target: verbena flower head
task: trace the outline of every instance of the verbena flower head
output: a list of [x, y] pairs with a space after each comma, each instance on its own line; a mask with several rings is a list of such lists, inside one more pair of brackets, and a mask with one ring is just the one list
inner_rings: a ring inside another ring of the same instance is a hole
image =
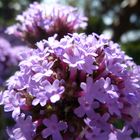
[[83, 29], [86, 27], [87, 23], [86, 24], [87, 18], [81, 15], [77, 10], [78, 9], [70, 6], [65, 6], [58, 4], [50, 5], [44, 4], [40, 4], [36, 2], [32, 3], [34, 4], [30, 4], [29, 8], [16, 18], [18, 23], [8, 28], [7, 32], [10, 34], [14, 34], [15, 36], [19, 37], [24, 40], [28, 42], [32, 45], [38, 41], [39, 41], [42, 39], [46, 39], [49, 37], [55, 35], [53, 34], [58, 34], [57, 39], [61, 39], [63, 36], [69, 34], [67, 33], [72, 33], [76, 31], [81, 28]]
[[6, 112], [12, 111], [12, 116], [14, 119], [19, 117], [22, 112], [26, 114], [31, 114], [32, 118], [32, 123], [36, 125], [36, 131], [32, 139], [49, 139], [56, 140], [57, 138], [67, 140], [116, 140], [121, 140], [125, 138], [132, 139], [132, 135], [136, 138], [139, 134], [139, 125], [140, 119], [139, 115], [140, 85], [140, 77], [139, 72], [140, 68], [123, 52], [118, 44], [114, 43], [103, 35], [98, 35], [94, 33], [90, 35], [80, 34], [75, 33], [66, 36], [59, 41], [57, 40], [55, 36], [37, 43], [37, 49], [31, 49], [27, 54], [26, 52], [22, 54], [22, 60], [19, 65], [20, 70], [6, 82], [8, 86], [6, 91], [0, 93], [1, 102], [4, 106]]

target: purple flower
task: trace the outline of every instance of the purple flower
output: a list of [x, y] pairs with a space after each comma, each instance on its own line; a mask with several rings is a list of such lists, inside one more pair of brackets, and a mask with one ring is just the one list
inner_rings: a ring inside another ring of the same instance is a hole
[[13, 128], [9, 129], [11, 128], [8, 128], [7, 131], [10, 138], [10, 140], [22, 140], [20, 139], [25, 140], [32, 140], [35, 134], [36, 128], [36, 124], [32, 122], [32, 118], [31, 116], [27, 116], [25, 119], [25, 114], [22, 114], [16, 118], [16, 124]]
[[95, 82], [92, 81], [94, 80], [90, 77], [87, 78], [87, 83], [82, 82], [81, 84], [81, 88], [84, 90], [85, 94], [85, 96], [88, 96], [88, 98], [93, 100], [94, 99], [95, 99], [103, 103], [107, 103], [109, 99], [109, 98], [113, 97], [111, 98], [118, 98], [119, 94], [118, 96], [117, 93], [116, 93], [114, 88], [112, 84], [111, 86], [111, 82], [110, 78], [103, 79], [103, 78], [100, 79], [95, 81]]
[[15, 70], [18, 63], [18, 59], [19, 60], [16, 53], [13, 50], [10, 43], [5, 39], [1, 37], [0, 38], [0, 84], [2, 87], [4, 82], [7, 78], [11, 77], [10, 76], [14, 71]]
[[33, 65], [32, 68], [33, 71], [37, 73], [34, 75], [33, 74], [32, 80], [36, 81], [36, 82], [40, 81], [43, 77], [47, 77], [52, 76], [50, 75], [54, 72], [51, 70], [52, 65], [53, 67], [54, 62], [52, 61], [53, 62], [49, 62], [46, 60], [47, 61], [43, 61], [41, 65], [38, 63]]
[[107, 122], [110, 116], [108, 113], [105, 113], [102, 117], [100, 114], [96, 113], [92, 116], [92, 117], [90, 122], [88, 123], [92, 126], [96, 126], [98, 128], [102, 128], [100, 129], [106, 132], [110, 132], [111, 131], [111, 127], [109, 123]]
[[1, 37], [0, 38], [0, 86], [4, 86], [5, 82], [5, 80], [7, 80], [12, 74], [13, 73], [17, 70], [17, 68], [19, 61], [21, 61], [20, 53], [23, 53], [21, 52], [26, 51], [26, 53], [29, 49], [25, 46], [11, 46], [10, 42], [7, 40]]
[[91, 104], [93, 104], [92, 100], [89, 98], [88, 100], [86, 97], [82, 96], [83, 97], [78, 98], [78, 103], [79, 101], [80, 106], [74, 110], [74, 112], [78, 117], [82, 117], [86, 114], [88, 116], [94, 115], [93, 114], [93, 109], [92, 111], [93, 107], [92, 109], [93, 105]]
[[47, 39], [47, 38], [56, 34], [58, 35], [57, 38], [60, 39], [65, 35], [69, 34], [67, 33], [72, 33], [79, 29], [80, 28], [85, 28], [87, 25], [86, 20], [87, 22], [87, 18], [83, 16], [78, 12], [76, 8], [69, 6], [65, 6], [58, 4], [51, 5], [41, 4], [35, 2], [32, 4], [30, 4], [29, 8], [20, 15], [18, 15], [16, 19], [17, 19], [18, 23], [8, 28], [7, 32], [10, 34], [13, 34], [27, 41], [33, 45], [38, 41], [39, 41], [42, 39]]
[[[124, 127], [122, 130], [117, 130], [112, 133], [110, 133], [110, 135], [109, 135], [109, 140], [133, 140], [131, 137], [131, 134], [132, 134], [132, 129], [128, 129], [128, 127]], [[136, 140], [134, 139], [134, 140]]]
[[14, 118], [20, 114], [21, 110], [21, 105], [22, 107], [25, 103], [25, 98], [21, 98], [21, 93], [19, 92], [15, 92], [14, 90], [8, 91], [10, 90], [7, 90], [3, 92], [3, 98], [2, 96], [3, 100], [2, 98], [4, 106], [4, 111], [7, 112], [12, 111], [12, 117]]
[[79, 101], [80, 106], [74, 110], [75, 114], [79, 117], [83, 117], [86, 113], [87, 116], [91, 116], [95, 114], [92, 113], [94, 113], [93, 109], [97, 108], [98, 104], [97, 102], [93, 102], [93, 93], [94, 95], [93, 91], [94, 93], [93, 86], [93, 79], [90, 77], [87, 78], [87, 82], [86, 85], [83, 81], [81, 84], [81, 88], [84, 90], [84, 94], [83, 96], [78, 98], [78, 103]]
[[110, 133], [106, 132], [102, 132], [100, 128], [94, 127], [93, 126], [92, 130], [86, 131], [85, 136], [87, 140], [108, 140], [108, 134]]
[[[75, 68], [79, 68], [77, 69], [82, 70], [86, 72], [87, 73], [92, 74], [94, 70], [95, 70], [99, 67], [96, 64], [95, 56], [96, 58], [97, 56], [96, 51], [98, 47], [94, 47], [90, 45], [93, 43], [93, 40], [88, 39], [92, 37], [89, 36], [87, 37], [83, 34], [78, 35], [78, 34], [75, 33], [71, 35], [73, 37], [67, 36], [64, 37], [66, 38], [61, 39], [60, 42], [56, 42], [56, 45], [50, 45], [52, 50], [61, 58], [63, 62], [67, 63], [70, 67]], [[67, 40], [67, 42], [64, 41]], [[60, 52], [61, 50], [61, 53], [58, 53]], [[79, 38], [81, 39], [76, 39]], [[97, 44], [97, 39], [96, 42]], [[56, 46], [57, 44], [57, 48]], [[59, 52], [57, 52], [58, 50]], [[49, 41], [48, 42], [49, 44]]]
[[39, 103], [42, 105], [40, 106], [45, 106], [47, 101], [49, 100], [53, 103], [54, 103], [60, 100], [61, 96], [61, 95], [64, 91], [64, 87], [62, 86], [60, 86], [60, 81], [56, 79], [52, 84], [50, 82], [46, 80], [41, 83], [41, 86], [39, 83], [38, 86], [34, 89], [33, 90], [34, 95], [32, 96], [37, 97], [33, 100], [32, 104], [35, 105], [37, 105]]
[[123, 104], [120, 102], [119, 102], [117, 98], [115, 98], [109, 97], [107, 102], [106, 103], [107, 108], [108, 106], [108, 110], [111, 115], [116, 114], [116, 115], [121, 116], [121, 109], [123, 108]]
[[128, 127], [124, 127], [121, 131], [117, 131], [117, 139], [120, 140], [132, 140], [131, 136], [132, 132], [132, 130], [127, 128]]
[[52, 136], [52, 140], [63, 140], [62, 135], [61, 137], [60, 131], [63, 131], [67, 129], [67, 124], [65, 122], [61, 121], [58, 122], [57, 116], [56, 115], [52, 115], [49, 119], [44, 119], [43, 122], [44, 125], [48, 127], [42, 131], [42, 134], [43, 138], [48, 138], [51, 134]]
[[[0, 104], [4, 105], [4, 108], [6, 112], [12, 111], [12, 115], [14, 119], [23, 112], [31, 114], [37, 123], [37, 134], [35, 135], [35, 139], [48, 139], [50, 138], [54, 140], [68, 139], [81, 139], [90, 140], [95, 139], [100, 140], [104, 139], [115, 140], [120, 140], [124, 139], [128, 140], [132, 140], [131, 136], [135, 132], [139, 133], [139, 129], [138, 125], [140, 120], [139, 116], [140, 104], [139, 102], [140, 98], [140, 88], [139, 84], [140, 82], [139, 67], [121, 50], [120, 46], [114, 43], [102, 35], [92, 34], [87, 36], [84, 34], [79, 34], [75, 33], [66, 36], [59, 41], [55, 36], [51, 37], [47, 40], [44, 40], [37, 43], [37, 49], [29, 49], [31, 51], [22, 53], [22, 60], [19, 65], [21, 69], [7, 81], [7, 90], [1, 93], [0, 94]], [[44, 124], [47, 128], [42, 131]], [[122, 123], [122, 126], [118, 126], [118, 123]], [[59, 116], [59, 122], [56, 116]]]

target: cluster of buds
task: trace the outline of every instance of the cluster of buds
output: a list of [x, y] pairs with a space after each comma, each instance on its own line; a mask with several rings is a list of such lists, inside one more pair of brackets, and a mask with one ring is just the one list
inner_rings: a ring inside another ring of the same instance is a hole
[[13, 34], [18, 37], [29, 43], [31, 47], [35, 47], [34, 44], [38, 41], [42, 40], [43, 39], [48, 39], [48, 37], [52, 36], [55, 34], [59, 35], [56, 38], [60, 40], [63, 36], [69, 34], [67, 33], [72, 33], [77, 31], [80, 29], [84, 29], [87, 25], [86, 20], [87, 22], [87, 18], [81, 15], [77, 10], [78, 9], [70, 6], [65, 6], [58, 4], [50, 5], [44, 4], [40, 4], [36, 2], [32, 3], [34, 4], [30, 4], [29, 8], [20, 15], [18, 15], [16, 19], [17, 19], [18, 23], [8, 28], [7, 31], [9, 34]]
[[139, 136], [140, 125], [140, 119], [139, 115], [140, 107], [140, 77], [139, 72], [140, 68], [121, 50], [120, 46], [107, 38], [103, 35], [98, 35], [94, 33], [88, 36], [83, 33], [79, 34], [76, 33], [70, 34], [59, 40], [57, 40], [57, 36], [51, 37], [47, 40], [43, 40], [37, 43], [36, 42], [37, 49], [30, 49], [30, 51], [22, 53], [22, 60], [19, 65], [21, 69], [14, 74], [7, 82], [7, 90], [0, 93], [0, 104], [4, 105], [4, 112], [12, 112], [12, 117], [16, 123], [14, 127], [7, 129], [9, 136], [11, 140], [51, 140], [117, 140], [132, 140]]

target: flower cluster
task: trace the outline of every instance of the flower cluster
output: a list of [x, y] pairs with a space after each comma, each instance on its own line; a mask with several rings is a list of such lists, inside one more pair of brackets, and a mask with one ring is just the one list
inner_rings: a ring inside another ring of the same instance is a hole
[[27, 47], [19, 46], [12, 48], [11, 44], [5, 39], [1, 37], [0, 38], [0, 86], [2, 86], [5, 80], [10, 77], [12, 73], [17, 69], [16, 66], [17, 66], [19, 61], [21, 60], [20, 57], [20, 52], [22, 52], [23, 48], [27, 50], [26, 48]]
[[24, 40], [31, 44], [33, 48], [35, 42], [42, 40], [40, 39], [46, 39], [49, 37], [55, 35], [53, 34], [58, 34], [57, 39], [61, 39], [63, 36], [69, 34], [67, 33], [72, 33], [76, 31], [81, 28], [82, 29], [84, 29], [86, 27], [87, 23], [86, 24], [87, 18], [83, 16], [78, 12], [76, 8], [69, 6], [65, 6], [57, 4], [51, 5], [44, 4], [40, 4], [36, 2], [32, 3], [34, 4], [30, 4], [29, 8], [20, 15], [17, 16], [17, 19], [18, 23], [8, 28], [7, 32], [10, 34], [14, 34], [15, 36], [19, 37]]
[[[79, 34], [75, 33], [66, 36], [58, 41], [56, 36], [48, 38], [48, 40], [44, 40], [37, 43], [37, 49], [31, 49], [27, 54], [26, 52], [22, 54], [22, 60], [19, 65], [21, 69], [10, 78], [7, 83], [8, 86], [6, 91], [0, 93], [0, 103], [4, 105], [4, 110], [7, 112], [12, 111], [12, 116], [15, 120], [16, 124], [14, 128], [8, 131], [11, 138], [19, 139], [32, 140], [38, 139], [67, 140], [120, 140], [124, 139], [129, 140], [139, 136], [140, 124], [140, 116], [139, 118], [140, 104], [139, 102], [140, 98], [140, 77], [139, 72], [140, 68], [121, 50], [120, 46], [107, 38], [103, 35], [98, 35], [94, 33], [88, 36], [83, 33]], [[31, 129], [27, 133], [26, 129], [28, 125]], [[27, 115], [26, 119], [23, 113]]]

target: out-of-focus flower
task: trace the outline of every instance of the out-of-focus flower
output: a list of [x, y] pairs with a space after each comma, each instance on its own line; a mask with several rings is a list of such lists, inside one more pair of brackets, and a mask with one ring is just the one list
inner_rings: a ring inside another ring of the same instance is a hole
[[12, 51], [10, 43], [5, 39], [4, 38], [0, 38], [0, 85], [2, 85], [2, 84], [7, 77], [10, 76], [11, 71], [10, 68], [11, 67], [17, 64], [17, 60], [16, 60], [14, 55]]
[[58, 4], [50, 5], [44, 4], [40, 4], [36, 2], [32, 3], [34, 4], [30, 4], [29, 8], [24, 12], [23, 11], [22, 15], [18, 15], [17, 18], [18, 23], [8, 28], [7, 32], [10, 34], [14, 34], [15, 36], [19, 37], [24, 40], [33, 45], [38, 41], [39, 41], [42, 39], [48, 39], [48, 37], [52, 36], [55, 34], [57, 34], [57, 39], [61, 39], [62, 38], [69, 33], [72, 33], [76, 31], [81, 28], [85, 28], [87, 24], [87, 22], [86, 24], [87, 18], [81, 15], [77, 10], [78, 9], [70, 6], [65, 6]]
[[12, 75], [10, 74], [13, 74], [17, 68], [18, 63], [21, 59], [19, 54], [24, 50], [24, 51], [29, 49], [23, 46], [20, 46], [12, 47], [8, 40], [4, 39], [5, 38], [0, 37], [0, 86], [3, 86], [4, 81]]

